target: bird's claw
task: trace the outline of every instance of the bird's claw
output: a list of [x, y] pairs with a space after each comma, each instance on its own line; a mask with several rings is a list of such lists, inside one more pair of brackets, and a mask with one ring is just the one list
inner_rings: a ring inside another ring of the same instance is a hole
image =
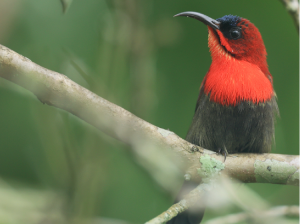
[[228, 152], [225, 146], [223, 147], [225, 148], [219, 148], [218, 150], [218, 154], [222, 154], [224, 157], [224, 163], [226, 160], [226, 158], [228, 154]]

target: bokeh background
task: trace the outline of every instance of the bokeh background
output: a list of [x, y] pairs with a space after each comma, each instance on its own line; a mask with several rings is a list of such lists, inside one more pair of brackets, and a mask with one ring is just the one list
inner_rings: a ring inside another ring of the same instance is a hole
[[[169, 129], [184, 139], [192, 118], [200, 84], [209, 67], [211, 60], [207, 45], [207, 28], [201, 23], [195, 20], [186, 18], [173, 18], [174, 14], [185, 11], [198, 11], [216, 19], [227, 14], [237, 15], [247, 18], [259, 28], [266, 45], [270, 71], [274, 78], [274, 85], [278, 98], [280, 114], [276, 127], [276, 144], [273, 148], [273, 153], [290, 154], [298, 154], [299, 142], [299, 36], [291, 18], [280, 1], [268, 0], [237, 1], [231, 0], [192, 1], [128, 0], [75, 0], [64, 15], [60, 0], [0, 0], [0, 43], [30, 59], [41, 66], [64, 74], [74, 81], [159, 127]], [[3, 79], [0, 79], [0, 223], [45, 223], [50, 220], [60, 223], [64, 220], [76, 220], [83, 218], [107, 217], [133, 223], [142, 223], [161, 213], [172, 204], [174, 196], [162, 189], [152, 179], [148, 173], [137, 164], [123, 144], [109, 137], [68, 113], [40, 103], [33, 94]], [[272, 205], [299, 205], [298, 187], [264, 184], [248, 184], [255, 192]], [[205, 220], [224, 213], [207, 210]], [[233, 207], [228, 213], [240, 211]]]

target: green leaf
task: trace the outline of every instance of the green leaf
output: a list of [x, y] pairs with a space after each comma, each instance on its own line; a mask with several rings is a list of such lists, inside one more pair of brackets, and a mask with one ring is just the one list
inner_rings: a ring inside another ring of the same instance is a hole
[[63, 8], [63, 13], [67, 13], [66, 12], [70, 6], [73, 0], [60, 0]]

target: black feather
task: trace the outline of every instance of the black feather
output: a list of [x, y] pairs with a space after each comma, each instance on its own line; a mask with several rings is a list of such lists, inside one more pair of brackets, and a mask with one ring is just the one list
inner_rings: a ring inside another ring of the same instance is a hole
[[[234, 106], [226, 106], [210, 101], [209, 96], [204, 93], [202, 87], [200, 91], [199, 97], [197, 102], [196, 109], [190, 128], [186, 137], [186, 140], [194, 144], [213, 151], [217, 152], [226, 148], [229, 154], [232, 153], [266, 153], [271, 151], [272, 144], [274, 137], [274, 126], [276, 115], [279, 115], [278, 105], [277, 107], [276, 97], [274, 97], [269, 101], [257, 104], [247, 101], [243, 101]], [[203, 218], [204, 210], [194, 213], [190, 212], [187, 210], [166, 223], [169, 224], [199, 224]], [[183, 189], [190, 183], [186, 182], [183, 186]]]

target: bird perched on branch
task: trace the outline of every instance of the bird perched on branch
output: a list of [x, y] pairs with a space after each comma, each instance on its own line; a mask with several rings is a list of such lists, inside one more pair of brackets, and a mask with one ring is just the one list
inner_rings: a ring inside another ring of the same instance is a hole
[[[267, 53], [259, 30], [248, 20], [237, 16], [227, 15], [215, 20], [205, 15], [195, 12], [183, 12], [174, 16], [182, 16], [191, 17], [200, 21], [208, 26], [208, 45], [211, 53], [212, 61], [211, 65], [201, 84], [199, 96], [197, 102], [194, 116], [186, 138], [187, 141], [213, 151], [220, 152], [226, 157], [227, 153], [265, 153], [270, 152], [274, 136], [274, 125], [276, 114], [279, 113], [276, 101], [276, 95], [274, 91], [272, 77], [268, 69], [266, 58]], [[197, 224], [201, 222], [204, 211], [196, 213], [190, 213], [187, 211], [172, 219], [166, 224]]]

